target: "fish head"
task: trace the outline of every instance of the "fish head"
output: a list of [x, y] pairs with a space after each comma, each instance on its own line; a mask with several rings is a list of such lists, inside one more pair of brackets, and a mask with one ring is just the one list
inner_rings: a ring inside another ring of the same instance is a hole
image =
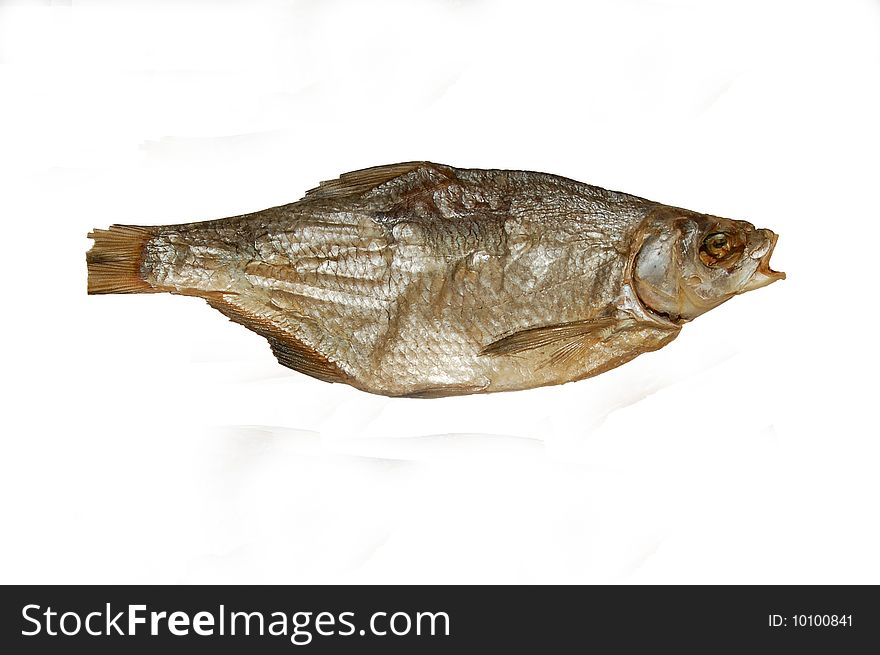
[[757, 228], [749, 222], [680, 211], [656, 217], [649, 222], [633, 265], [633, 285], [640, 300], [649, 310], [677, 322], [687, 322], [739, 294], [766, 286], [785, 277], [784, 273], [772, 270], [768, 264], [779, 236], [770, 230]]

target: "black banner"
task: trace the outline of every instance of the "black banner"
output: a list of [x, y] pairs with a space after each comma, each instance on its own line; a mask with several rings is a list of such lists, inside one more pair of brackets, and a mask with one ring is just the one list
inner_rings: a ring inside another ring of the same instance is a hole
[[83, 651], [93, 653], [143, 652], [190, 653], [203, 648], [215, 652], [331, 653], [368, 651], [424, 653], [483, 648], [496, 652], [588, 652], [598, 648], [620, 653], [644, 647], [681, 652], [714, 652], [718, 649], [796, 649], [800, 652], [856, 652], [878, 644], [880, 605], [874, 587], [749, 587], [652, 586], [534, 587], [196, 586], [21, 586], [2, 589], [2, 648], [5, 653]]

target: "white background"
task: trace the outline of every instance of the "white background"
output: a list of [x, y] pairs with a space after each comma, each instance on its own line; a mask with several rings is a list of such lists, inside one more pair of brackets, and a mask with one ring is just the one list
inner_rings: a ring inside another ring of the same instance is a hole
[[[876, 2], [700, 2], [696, 0], [577, 2], [424, 1], [420, 2], [74, 2], [0, 4], [0, 216], [3, 228], [3, 354], [0, 576], [1, 582], [241, 582], [880, 583], [877, 296], [880, 75], [880, 5]], [[781, 234], [773, 264], [790, 279], [733, 300], [688, 325], [672, 345], [592, 380], [533, 391], [437, 400], [388, 399], [313, 380], [278, 366], [265, 342], [194, 298], [163, 296], [86, 296], [86, 231], [115, 222], [158, 224], [217, 218], [290, 202], [319, 181], [360, 167], [416, 159], [469, 167], [520, 168], [550, 172], [700, 211], [749, 220]]]

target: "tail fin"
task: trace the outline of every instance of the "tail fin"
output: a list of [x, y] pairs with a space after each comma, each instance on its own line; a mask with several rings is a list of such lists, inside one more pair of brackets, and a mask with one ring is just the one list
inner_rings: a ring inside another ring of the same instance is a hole
[[89, 238], [94, 239], [95, 243], [87, 253], [88, 283], [88, 294], [129, 293], [148, 293], [161, 291], [156, 289], [143, 279], [141, 268], [143, 263], [145, 243], [158, 233], [158, 228], [137, 226], [113, 225], [107, 230], [96, 229], [88, 234]]

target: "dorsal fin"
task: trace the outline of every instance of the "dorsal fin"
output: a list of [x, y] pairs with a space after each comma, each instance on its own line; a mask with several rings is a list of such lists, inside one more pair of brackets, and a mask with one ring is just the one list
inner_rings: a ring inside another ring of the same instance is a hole
[[368, 168], [342, 174], [339, 178], [322, 182], [316, 187], [306, 192], [305, 199], [340, 197], [345, 197], [364, 194], [395, 178], [421, 168], [428, 169], [435, 169], [440, 167], [429, 162], [422, 161], [418, 162], [407, 162]]

